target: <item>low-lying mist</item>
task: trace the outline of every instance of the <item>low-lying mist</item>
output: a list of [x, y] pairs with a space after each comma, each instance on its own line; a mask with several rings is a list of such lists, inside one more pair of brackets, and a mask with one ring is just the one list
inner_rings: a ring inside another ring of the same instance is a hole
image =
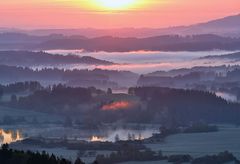
[[143, 74], [161, 70], [167, 70], [183, 68], [189, 68], [197, 66], [210, 66], [229, 65], [233, 65], [240, 64], [239, 61], [224, 60], [198, 59], [205, 56], [214, 55], [219, 55], [228, 54], [236, 51], [222, 51], [218, 50], [214, 51], [206, 51], [192, 52], [188, 51], [176, 52], [168, 52], [148, 51], [126, 52], [84, 52], [81, 50], [49, 50], [48, 53], [54, 54], [58, 54], [67, 55], [72, 54], [82, 56], [90, 56], [99, 59], [113, 62], [118, 64], [108, 65], [97, 65], [99, 66], [91, 65], [81, 65], [77, 64], [71, 65], [59, 65], [60, 68], [71, 69], [93, 69], [95, 68], [111, 70], [126, 70], [141, 74]]

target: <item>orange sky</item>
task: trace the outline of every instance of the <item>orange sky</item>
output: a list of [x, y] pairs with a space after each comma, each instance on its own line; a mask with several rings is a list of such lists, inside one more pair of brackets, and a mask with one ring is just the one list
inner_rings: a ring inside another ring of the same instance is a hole
[[[0, 0], [0, 27], [25, 28], [83, 28], [87, 27], [98, 28], [110, 28], [133, 27], [137, 28], [146, 27], [154, 27], [152, 28], [192, 24], [226, 16], [240, 13], [240, 0], [136, 0], [137, 4], [130, 7], [121, 9], [117, 11], [111, 11], [107, 9], [101, 8], [101, 4], [94, 3], [94, 0], [10, 0], [4, 1]], [[90, 1], [93, 5], [90, 5]]]

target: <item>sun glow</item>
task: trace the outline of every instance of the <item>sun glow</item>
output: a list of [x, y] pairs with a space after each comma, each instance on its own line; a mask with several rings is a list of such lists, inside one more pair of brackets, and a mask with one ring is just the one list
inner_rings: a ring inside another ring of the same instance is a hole
[[104, 105], [102, 108], [103, 111], [109, 111], [113, 110], [111, 111], [119, 110], [128, 109], [134, 106], [133, 102], [124, 101], [120, 101], [118, 102], [114, 102], [110, 104]]
[[134, 5], [136, 2], [136, 0], [95, 0], [95, 5], [100, 6], [101, 8], [113, 10], [125, 9], [130, 7]]

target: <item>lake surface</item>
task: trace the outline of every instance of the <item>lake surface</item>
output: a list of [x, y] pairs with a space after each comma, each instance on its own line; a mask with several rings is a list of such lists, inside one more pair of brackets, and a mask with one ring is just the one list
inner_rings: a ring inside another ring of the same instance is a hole
[[94, 130], [84, 130], [72, 127], [63, 127], [62, 125], [46, 124], [42, 124], [44, 125], [39, 124], [38, 126], [30, 125], [5, 126], [1, 126], [0, 133], [0, 144], [5, 143], [10, 143], [15, 142], [24, 138], [31, 137], [38, 137], [40, 136], [48, 138], [64, 138], [66, 137], [71, 140], [76, 140], [97, 141], [109, 141], [114, 142], [117, 135], [120, 140], [128, 140], [129, 135], [135, 139], [139, 139], [148, 138], [152, 136], [152, 134], [158, 132], [157, 128], [153, 128], [140, 130], [130, 129], [118, 129], [114, 130], [110, 129]]
[[185, 134], [179, 134], [170, 136], [166, 138], [165, 142], [157, 144], [148, 144], [147, 146], [156, 151], [161, 150], [162, 150], [163, 154], [169, 154], [167, 155], [176, 154], [189, 154], [193, 156], [193, 157], [197, 157], [206, 155], [211, 154], [216, 154], [220, 152], [228, 151], [232, 153], [238, 158], [240, 158], [240, 128], [232, 125], [220, 125], [220, 130], [217, 132], [207, 133]]
[[107, 65], [109, 66], [98, 65], [98, 66], [78, 64], [72, 65], [63, 65], [57, 67], [68, 69], [92, 69], [97, 68], [113, 70], [128, 70], [139, 74], [148, 73], [155, 71], [162, 70], [166, 70], [182, 68], [190, 68], [196, 66], [213, 66], [226, 64], [227, 65], [231, 65], [240, 64], [240, 61], [220, 60], [201, 60], [198, 58], [210, 55], [220, 55], [232, 53], [237, 51], [218, 51], [220, 50], [212, 51], [188, 52], [189, 51], [177, 52], [156, 52], [158, 51], [151, 52], [147, 51], [129, 52], [84, 52], [81, 50], [49, 50], [48, 53], [55, 54], [69, 55], [69, 54], [73, 55], [84, 56], [90, 56], [99, 59], [110, 61], [118, 64], [114, 65]]
[[[155, 151], [161, 150], [165, 155], [182, 154], [189, 154], [194, 157], [198, 157], [206, 155], [217, 154], [220, 152], [228, 151], [234, 154], [238, 158], [240, 159], [240, 127], [232, 125], [218, 125], [220, 129], [218, 132], [205, 133], [185, 134], [180, 134], [174, 135], [167, 137], [163, 143], [153, 144], [147, 144], [146, 146], [150, 148]], [[25, 150], [40, 151], [45, 150], [50, 153], [57, 153], [57, 155], [65, 157], [69, 159], [75, 159], [77, 151], [73, 150], [68, 150], [64, 148], [57, 148], [51, 149], [36, 147], [13, 147], [21, 150]], [[91, 162], [94, 158], [87, 158], [83, 160]], [[124, 131], [124, 137], [129, 131]], [[160, 162], [158, 161], [153, 161], [153, 164]], [[104, 152], [98, 152], [100, 154]], [[134, 164], [137, 162], [131, 162]], [[161, 161], [166, 163], [166, 161]]]

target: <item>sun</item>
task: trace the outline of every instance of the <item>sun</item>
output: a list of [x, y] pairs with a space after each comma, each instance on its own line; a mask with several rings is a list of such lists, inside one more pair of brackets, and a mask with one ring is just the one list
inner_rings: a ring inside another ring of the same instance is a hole
[[101, 7], [102, 8], [112, 10], [116, 10], [125, 9], [130, 7], [134, 5], [136, 1], [137, 0], [95, 0], [95, 4]]

